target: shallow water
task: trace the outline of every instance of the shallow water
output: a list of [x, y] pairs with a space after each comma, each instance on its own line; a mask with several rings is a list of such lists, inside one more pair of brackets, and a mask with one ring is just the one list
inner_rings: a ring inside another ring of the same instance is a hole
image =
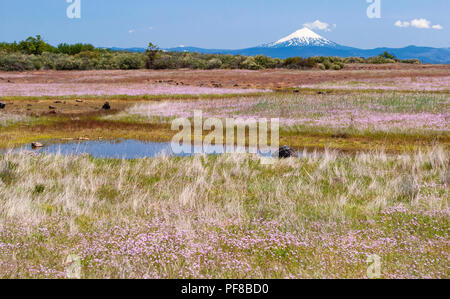
[[[38, 149], [32, 149], [31, 145], [25, 146], [19, 148], [7, 150], [0, 150], [0, 154], [9, 152], [32, 151], [36, 153], [44, 153], [68, 155], [78, 155], [87, 154], [97, 158], [119, 158], [124, 159], [149, 158], [165, 155], [168, 156], [191, 156], [195, 154], [223, 154], [223, 148], [213, 146], [202, 150], [201, 146], [195, 146], [187, 145], [191, 149], [186, 153], [174, 153], [171, 143], [167, 142], [146, 142], [135, 140], [117, 140], [113, 141], [82, 141], [60, 142], [42, 142], [45, 147]], [[251, 150], [247, 147], [244, 152], [257, 152], [258, 156], [269, 157], [276, 153], [265, 150], [261, 151]]]

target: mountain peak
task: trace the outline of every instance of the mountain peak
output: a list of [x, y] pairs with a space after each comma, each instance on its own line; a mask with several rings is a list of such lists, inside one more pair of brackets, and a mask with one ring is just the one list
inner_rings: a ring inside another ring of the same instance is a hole
[[289, 35], [273, 43], [267, 44], [263, 46], [267, 47], [291, 47], [314, 46], [335, 46], [336, 44], [330, 41], [311, 30], [311, 29], [305, 27], [300, 29]]

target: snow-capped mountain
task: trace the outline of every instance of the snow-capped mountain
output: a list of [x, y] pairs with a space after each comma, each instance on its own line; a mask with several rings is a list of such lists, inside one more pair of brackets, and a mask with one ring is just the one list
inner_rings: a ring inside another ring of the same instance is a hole
[[285, 47], [308, 47], [312, 46], [321, 47], [325, 46], [328, 47], [335, 47], [337, 44], [323, 37], [309, 29], [305, 27], [275, 42], [267, 44], [262, 45], [262, 47], [280, 48]]
[[[366, 57], [376, 56], [387, 51], [392, 54], [401, 59], [418, 59], [425, 63], [439, 63], [450, 64], [450, 48], [437, 48], [409, 46], [404, 48], [391, 48], [361, 49], [340, 45], [325, 38], [307, 28], [303, 28], [277, 41], [254, 47], [243, 49], [234, 50], [220, 49], [206, 49], [194, 47], [181, 47], [165, 49], [165, 51], [186, 52], [195, 52], [209, 54], [225, 54], [251, 56], [262, 55], [277, 58], [285, 58], [299, 56], [304, 58], [308, 57], [317, 56], [360, 57]], [[133, 52], [145, 52], [145, 49], [135, 49], [127, 49]], [[114, 50], [128, 50], [115, 48]]]

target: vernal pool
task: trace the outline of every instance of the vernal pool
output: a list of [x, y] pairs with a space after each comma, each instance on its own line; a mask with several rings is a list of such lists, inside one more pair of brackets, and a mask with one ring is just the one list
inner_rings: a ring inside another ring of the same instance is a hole
[[[218, 147], [212, 146], [204, 149], [200, 146], [190, 146], [191, 150], [190, 153], [174, 153], [170, 142], [146, 142], [135, 140], [116, 140], [112, 141], [82, 141], [60, 142], [42, 142], [44, 147], [37, 149], [32, 149], [31, 145], [25, 146], [19, 148], [6, 150], [0, 150], [0, 154], [4, 154], [9, 152], [32, 151], [38, 154], [43, 153], [69, 155], [78, 155], [87, 154], [97, 158], [113, 158], [126, 159], [149, 158], [165, 155], [168, 156], [180, 156], [185, 157], [194, 155], [194, 153], [217, 154], [222, 154], [221, 150], [222, 146]], [[265, 150], [258, 150], [258, 155], [262, 157], [270, 157], [276, 153]], [[247, 147], [244, 152], [251, 152]]]

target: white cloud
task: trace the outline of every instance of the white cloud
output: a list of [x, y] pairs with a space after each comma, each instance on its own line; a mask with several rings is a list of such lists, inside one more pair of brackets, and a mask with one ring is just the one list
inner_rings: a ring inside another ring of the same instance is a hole
[[423, 29], [429, 29], [431, 26], [431, 22], [428, 20], [421, 18], [423, 19], [415, 19], [411, 21], [411, 26], [416, 28]]
[[[321, 20], [317, 20], [311, 23], [305, 23], [304, 26], [312, 30], [318, 30], [327, 31], [327, 32], [331, 31], [330, 27], [332, 27], [327, 23], [319, 21]], [[336, 24], [335, 25], [334, 23], [333, 28], [336, 28]]]
[[400, 21], [402, 20], [396, 21], [394, 25], [401, 28], [405, 28], [412, 27], [420, 29], [430, 29], [441, 30], [444, 28], [438, 24], [434, 25], [433, 26], [429, 20], [422, 18], [419, 19], [414, 19], [410, 21]]
[[395, 26], [403, 28], [409, 27], [410, 26], [410, 22], [406, 21], [400, 21], [400, 20], [396, 22], [395, 25]]
[[135, 29], [130, 29], [128, 32], [131, 34], [135, 32]]

